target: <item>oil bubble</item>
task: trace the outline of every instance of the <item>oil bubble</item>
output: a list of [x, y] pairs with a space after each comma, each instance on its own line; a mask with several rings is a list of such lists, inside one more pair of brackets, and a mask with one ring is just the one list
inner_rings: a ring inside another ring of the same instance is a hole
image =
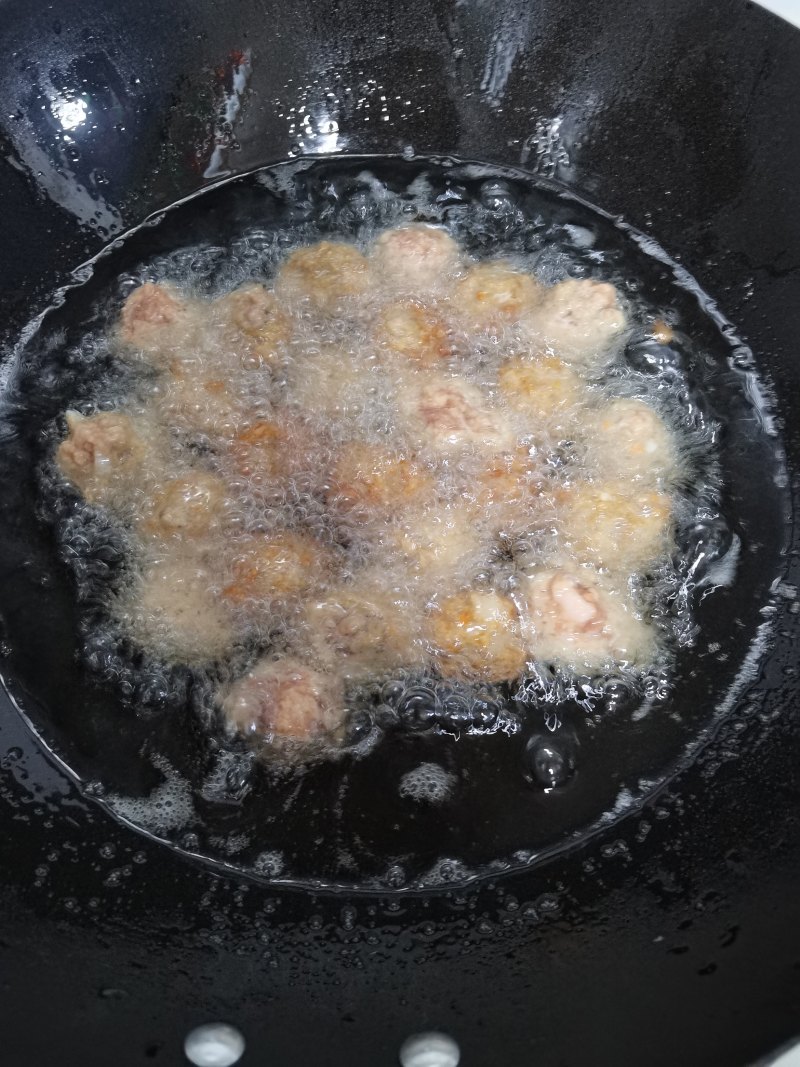
[[400, 1067], [458, 1067], [461, 1057], [458, 1045], [450, 1036], [439, 1032], [427, 1032], [411, 1036], [402, 1045], [399, 1053]]
[[398, 789], [401, 796], [410, 798], [420, 803], [441, 804], [449, 797], [456, 783], [455, 776], [436, 763], [430, 762], [425, 762], [404, 774], [400, 781]]
[[188, 1033], [184, 1042], [184, 1050], [186, 1057], [194, 1067], [231, 1067], [242, 1058], [245, 1048], [245, 1041], [240, 1031], [234, 1027], [223, 1023], [211, 1023], [197, 1027]]
[[542, 788], [547, 792], [565, 785], [575, 772], [576, 762], [576, 754], [574, 740], [556, 734], [548, 736], [534, 736], [527, 743], [524, 754], [524, 775], [527, 781]]

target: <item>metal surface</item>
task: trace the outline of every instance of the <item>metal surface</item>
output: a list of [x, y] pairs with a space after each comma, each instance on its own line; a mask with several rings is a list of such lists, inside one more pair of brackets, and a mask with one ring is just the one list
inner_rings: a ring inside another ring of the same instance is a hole
[[[185, 1033], [213, 1019], [234, 1024], [247, 1040], [241, 1064], [393, 1064], [408, 1034], [440, 1029], [456, 1039], [465, 1065], [744, 1064], [777, 1047], [800, 1029], [800, 930], [798, 809], [800, 750], [797, 704], [797, 557], [791, 556], [770, 659], [695, 765], [644, 812], [618, 824], [587, 850], [501, 881], [427, 897], [323, 897], [273, 891], [211, 873], [114, 824], [42, 755], [22, 721], [6, 706], [0, 718], [0, 888], [3, 1062], [11, 1066], [180, 1064]], [[799, 283], [800, 269], [800, 34], [751, 4], [652, 0], [634, 10], [627, 3], [412, 3], [400, 10], [371, 3], [274, 5], [245, 2], [230, 5], [62, 3], [57, 9], [6, 2], [0, 36], [6, 61], [0, 74], [2, 293], [8, 342], [77, 264], [145, 215], [218, 177], [303, 152], [440, 152], [525, 167], [571, 186], [656, 238], [691, 271], [742, 331], [775, 388], [792, 475], [800, 471]]]

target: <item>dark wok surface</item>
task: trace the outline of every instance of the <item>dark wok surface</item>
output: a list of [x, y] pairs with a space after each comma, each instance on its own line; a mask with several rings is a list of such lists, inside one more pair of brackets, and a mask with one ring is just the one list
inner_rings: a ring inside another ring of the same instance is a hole
[[[11, 708], [0, 716], [0, 924], [4, 1064], [180, 1064], [180, 1042], [188, 1026], [220, 1017], [239, 1025], [250, 1043], [242, 1064], [392, 1064], [407, 1033], [437, 1026], [459, 1039], [465, 1064], [745, 1064], [800, 1031], [799, 759], [794, 600], [785, 597], [776, 623], [777, 645], [764, 670], [695, 766], [645, 811], [615, 826], [588, 850], [502, 881], [432, 898], [321, 898], [273, 892], [199, 868], [113, 823], [44, 758]], [[217, 166], [239, 170], [331, 146], [332, 121], [338, 125], [337, 149], [352, 152], [440, 152], [527, 167], [571, 186], [655, 237], [699, 279], [756, 352], [778, 396], [791, 470], [800, 471], [798, 362], [800, 246], [800, 35], [748, 3], [693, 3], [483, 3], [454, 5], [258, 4], [5, 4], [0, 82], [2, 295], [9, 339], [75, 266], [148, 213], [202, 186], [215, 144]], [[252, 73], [232, 135], [218, 122], [226, 93], [247, 49]], [[798, 559], [790, 557], [786, 582], [798, 584]]]

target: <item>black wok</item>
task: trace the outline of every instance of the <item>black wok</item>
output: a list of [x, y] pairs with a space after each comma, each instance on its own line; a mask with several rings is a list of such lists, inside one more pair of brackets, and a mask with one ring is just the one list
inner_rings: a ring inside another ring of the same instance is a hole
[[[222, 1019], [239, 1027], [248, 1042], [242, 1064], [391, 1064], [409, 1033], [440, 1028], [457, 1038], [464, 1064], [748, 1064], [800, 1033], [800, 908], [796, 891], [800, 854], [797, 820], [800, 738], [796, 709], [797, 553], [791, 549], [775, 610], [772, 650], [693, 763], [646, 805], [578, 849], [508, 877], [430, 894], [343, 894], [277, 890], [199, 865], [112, 821], [47, 754], [8, 700], [0, 718], [0, 946], [3, 960], [2, 1057], [9, 1065], [182, 1063], [182, 1037], [196, 1024]], [[143, 217], [224, 176], [307, 152], [447, 154], [525, 168], [570, 187], [655, 238], [695, 275], [752, 349], [775, 394], [793, 490], [800, 467], [798, 364], [800, 240], [800, 34], [747, 2], [537, 3], [412, 5], [401, 11], [368, 4], [274, 5], [243, 2], [231, 4], [5, 4], [2, 28], [2, 296], [8, 346], [76, 266]], [[56, 673], [62, 652], [54, 648], [41, 673]], [[234, 82], [245, 66], [250, 82], [239, 97]], [[31, 613], [46, 603], [46, 587], [31, 597]], [[232, 127], [221, 119], [226, 99], [236, 113]], [[396, 102], [381, 122], [383, 95]], [[338, 101], [333, 131], [329, 91]], [[20, 471], [21, 499], [31, 472]]]

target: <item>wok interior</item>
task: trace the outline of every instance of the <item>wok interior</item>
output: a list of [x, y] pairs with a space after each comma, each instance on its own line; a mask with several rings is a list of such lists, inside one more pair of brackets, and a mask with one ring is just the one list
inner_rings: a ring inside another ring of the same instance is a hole
[[[4, 532], [8, 559], [38, 543], [43, 554], [34, 572], [48, 576], [45, 599], [57, 596], [62, 608], [30, 612], [43, 594], [30, 595], [30, 564], [10, 583], [19, 608], [6, 614], [12, 646], [7, 675], [23, 682], [42, 711], [32, 713], [44, 737], [114, 813], [182, 849], [259, 875], [293, 881], [395, 888], [463, 881], [486, 871], [523, 865], [573, 841], [636, 806], [688, 757], [732, 686], [756, 637], [760, 610], [779, 567], [785, 501], [774, 477], [781, 460], [774, 440], [760, 429], [747, 391], [748, 371], [731, 361], [732, 344], [697, 303], [699, 294], [677, 289], [668, 266], [645, 255], [612, 223], [572, 198], [534, 187], [523, 176], [504, 171], [500, 176], [531, 217], [551, 216], [555, 225], [592, 229], [621, 276], [636, 278], [654, 306], [675, 308], [683, 331], [697, 346], [683, 356], [698, 387], [692, 401], [724, 424], [722, 510], [745, 546], [760, 540], [759, 563], [744, 549], [732, 585], [716, 590], [698, 606], [698, 644], [677, 654], [674, 688], [660, 704], [631, 688], [588, 710], [574, 697], [543, 696], [515, 709], [513, 687], [498, 695], [514, 728], [459, 739], [459, 727], [389, 731], [366, 759], [345, 750], [336, 762], [294, 769], [255, 762], [244, 744], [222, 745], [195, 715], [200, 683], [193, 673], [176, 669], [152, 695], [105, 647], [91, 615], [110, 576], [111, 557], [74, 543], [72, 569], [99, 568], [85, 589], [76, 627], [75, 594], [30, 503], [22, 506], [26, 533], [20, 541], [20, 508], [6, 513], [15, 523]], [[97, 263], [92, 281], [71, 293], [45, 324], [28, 373], [20, 375], [10, 396], [19, 436], [8, 453], [2, 481], [9, 498], [20, 491], [18, 469], [38, 469], [51, 446], [54, 418], [63, 408], [65, 386], [79, 396], [95, 388], [96, 365], [80, 363], [81, 336], [118, 276], [127, 276], [155, 254], [204, 242], [223, 252], [197, 264], [211, 286], [225, 249], [254, 218], [279, 220], [316, 195], [336, 213], [325, 225], [346, 235], [362, 225], [351, 205], [363, 194], [364, 159], [284, 168], [227, 185], [169, 213], [157, 227], [145, 227]], [[472, 166], [456, 164], [431, 171], [424, 161], [372, 160], [371, 171], [396, 189], [409, 188], [430, 172], [439, 198], [449, 197], [455, 216], [479, 201], [488, 179]], [[579, 774], [562, 790], [533, 790], [523, 774], [533, 752], [550, 745], [562, 761], [578, 762]], [[421, 768], [459, 784], [434, 804], [412, 802], [401, 784]], [[104, 691], [73, 657], [88, 624], [90, 649], [113, 682]], [[487, 212], [487, 241], [503, 248], [504, 210]], [[643, 366], [660, 358], [658, 344], [634, 339], [631, 356]], [[699, 554], [691, 565], [704, 567], [708, 544], [693, 544], [686, 530], [680, 551]], [[44, 675], [39, 668], [56, 651], [69, 666]], [[71, 522], [70, 501], [53, 504], [55, 522]], [[109, 355], [111, 383], [124, 371]], [[129, 707], [119, 700], [128, 685]], [[73, 379], [64, 381], [65, 362]]]
[[[70, 1052], [84, 1065], [137, 1064], [171, 1053], [198, 1017], [234, 1017], [255, 1049], [264, 1041], [276, 1063], [355, 1061], [391, 1060], [405, 1035], [429, 1023], [453, 1031], [476, 1062], [527, 1063], [627, 1062], [633, 1049], [654, 1062], [750, 1062], [796, 1033], [796, 1010], [786, 991], [795, 962], [797, 850], [791, 842], [800, 748], [793, 707], [794, 602], [779, 595], [773, 606], [775, 642], [770, 660], [697, 766], [639, 817], [618, 825], [583, 855], [555, 860], [498, 888], [485, 883], [469, 895], [354, 908], [287, 894], [243, 894], [236, 878], [222, 881], [92, 814], [7, 710], [2, 842], [7, 959], [15, 972], [3, 1031], [10, 1063], [47, 1062]], [[3, 72], [3, 297], [10, 342], [72, 269], [116, 233], [199, 188], [218, 133], [232, 56], [249, 49], [251, 106], [241, 112], [226, 162], [236, 173], [304, 151], [447, 153], [525, 168], [562, 182], [649, 233], [691, 270], [752, 345], [778, 397], [790, 470], [798, 469], [800, 382], [795, 346], [800, 327], [793, 266], [800, 243], [798, 36], [753, 5], [678, 0], [632, 11], [629, 5], [569, 0], [558, 4], [429, 5], [388, 12], [364, 4], [314, 5], [217, 4], [63, 5], [52, 22], [37, 5], [9, 5], [1, 32], [9, 61]], [[9, 584], [6, 615], [22, 617], [33, 588], [48, 632], [51, 676], [43, 680], [37, 647], [16, 649], [19, 677], [34, 678], [50, 709], [72, 682], [75, 622], [65, 588], [52, 583], [52, 555], [21, 522], [14, 535], [29, 540], [27, 586]], [[19, 482], [3, 503], [23, 516], [35, 506], [30, 487]], [[89, 717], [104, 704], [100, 692], [82, 692]], [[44, 1003], [50, 1025], [30, 1025], [32, 1005]], [[736, 494], [751, 469], [743, 450], [733, 486]], [[56, 969], [41, 959], [44, 938], [62, 960]], [[346, 957], [331, 953], [332, 942], [355, 937]], [[98, 999], [98, 990], [121, 987], [128, 999]], [[9, 551], [7, 582], [24, 555]], [[785, 582], [799, 582], [792, 556]]]

